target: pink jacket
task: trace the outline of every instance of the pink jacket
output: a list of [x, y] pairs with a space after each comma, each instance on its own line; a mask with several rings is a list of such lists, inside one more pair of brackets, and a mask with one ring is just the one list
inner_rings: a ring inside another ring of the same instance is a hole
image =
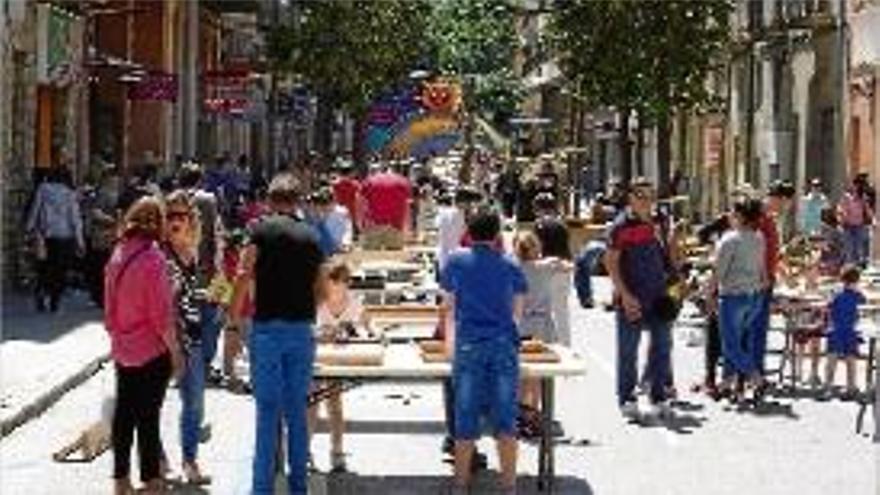
[[[166, 257], [156, 242], [142, 238], [132, 238], [120, 242], [116, 247], [105, 269], [105, 325], [111, 340], [111, 355], [118, 364], [128, 367], [140, 366], [168, 350], [162, 335], [173, 330], [175, 320], [172, 283], [167, 270]], [[120, 271], [127, 264], [125, 270], [120, 276]]]

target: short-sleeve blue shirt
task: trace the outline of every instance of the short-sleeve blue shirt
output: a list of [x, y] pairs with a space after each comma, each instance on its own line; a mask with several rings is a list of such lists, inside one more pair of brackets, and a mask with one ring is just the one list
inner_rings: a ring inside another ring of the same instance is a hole
[[855, 334], [855, 326], [858, 319], [858, 305], [866, 302], [865, 296], [857, 290], [850, 288], [844, 288], [835, 295], [831, 301], [829, 311], [830, 315], [831, 331], [837, 333], [844, 335], [850, 335]]
[[441, 288], [455, 296], [456, 343], [461, 343], [487, 340], [507, 335], [512, 339], [518, 338], [518, 331], [513, 318], [513, 301], [515, 296], [527, 293], [527, 285], [524, 273], [513, 260], [489, 246], [484, 244], [477, 244], [470, 248], [459, 249], [451, 254], [441, 274]]

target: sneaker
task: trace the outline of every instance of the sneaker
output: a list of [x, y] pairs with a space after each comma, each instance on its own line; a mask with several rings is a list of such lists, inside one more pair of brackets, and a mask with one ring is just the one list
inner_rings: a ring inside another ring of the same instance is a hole
[[346, 454], [343, 452], [331, 452], [330, 459], [331, 473], [343, 473], [347, 472], [346, 458]]
[[450, 436], [445, 437], [441, 448], [443, 453], [449, 455], [454, 455], [454, 448], [455, 444], [454, 439]]
[[817, 376], [811, 376], [807, 381], [806, 383], [810, 388], [814, 390], [818, 389], [822, 386], [822, 382], [820, 378]]
[[627, 401], [620, 406], [620, 411], [624, 418], [632, 420], [638, 419], [639, 415], [639, 411], [637, 402], [633, 401]]
[[473, 472], [475, 472], [481, 469], [485, 469], [488, 465], [487, 457], [486, 455], [475, 450], [472, 457], [471, 468]]
[[199, 443], [205, 443], [209, 442], [212, 436], [212, 427], [210, 423], [205, 423], [200, 426], [199, 431]]
[[847, 388], [841, 395], [841, 401], [854, 401], [859, 398], [860, 391], [856, 388]]

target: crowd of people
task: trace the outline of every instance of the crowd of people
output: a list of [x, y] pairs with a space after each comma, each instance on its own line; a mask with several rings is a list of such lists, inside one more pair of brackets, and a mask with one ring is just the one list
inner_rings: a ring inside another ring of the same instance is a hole
[[[335, 384], [311, 380], [316, 341], [376, 333], [350, 285], [353, 269], [339, 256], [353, 249], [399, 249], [428, 230], [436, 230], [436, 276], [444, 295], [438, 331], [454, 367], [443, 388], [448, 434], [442, 450], [454, 456], [456, 480], [464, 488], [486, 457], [474, 450], [482, 413], [487, 413], [498, 443], [503, 490], [515, 491], [517, 439], [540, 433], [540, 382], [519, 376], [518, 347], [526, 339], [572, 345], [568, 295], [574, 287], [582, 307], [594, 307], [591, 275], [604, 269], [613, 283], [617, 344], [616, 400], [624, 417], [639, 417], [638, 389], [645, 390], [656, 415], [664, 416], [677, 394], [672, 365], [672, 331], [692, 268], [683, 253], [688, 224], [658, 204], [654, 183], [640, 177], [595, 199], [591, 219], [608, 226], [606, 234], [574, 252], [563, 212], [560, 181], [551, 161], [540, 163], [524, 185], [513, 168], [489, 176], [488, 183], [474, 187], [447, 183], [426, 168], [374, 162], [365, 176], [344, 160], [325, 172], [305, 168], [283, 171], [267, 182], [242, 159], [236, 165], [224, 160], [207, 169], [194, 162], [181, 163], [172, 177], [160, 178], [149, 168], [124, 184], [116, 167], [105, 167], [95, 189], [79, 195], [66, 171], [56, 169], [36, 189], [26, 223], [37, 242], [36, 308], [57, 312], [71, 261], [82, 255], [85, 286], [103, 308], [118, 379], [112, 433], [115, 493], [131, 494], [130, 453], [136, 431], [141, 479], [149, 493], [161, 493], [169, 461], [158, 427], [168, 382], [176, 380], [182, 405], [179, 421], [181, 470], [186, 481], [202, 485], [212, 481], [198, 461], [199, 443], [206, 434], [204, 395], [207, 384], [226, 385], [235, 392], [252, 393], [256, 407], [253, 493], [273, 493], [279, 420], [286, 423], [289, 490], [305, 494], [316, 408], [308, 405], [310, 396], [320, 391], [331, 422], [331, 469], [346, 471], [341, 391]], [[819, 341], [827, 334], [829, 359], [824, 380], [819, 380], [816, 358], [810, 380], [831, 386], [839, 359], [848, 365], [847, 394], [855, 393], [854, 358], [858, 353], [859, 272], [867, 263], [875, 195], [865, 176], [858, 176], [834, 208], [815, 179], [795, 209], [795, 188], [786, 182], [773, 182], [763, 200], [746, 188], [736, 194], [731, 209], [693, 233], [703, 244], [713, 244], [711, 277], [705, 291], [696, 294], [708, 319], [705, 381], [698, 386], [715, 398], [760, 399], [767, 389], [765, 358], [774, 289], [795, 270], [793, 246], [804, 245], [801, 259], [817, 274], [840, 278], [843, 287], [829, 299], [826, 331], [806, 340], [818, 356]], [[639, 375], [638, 352], [643, 329], [650, 339], [647, 363]], [[509, 244], [502, 234], [507, 222], [521, 222]], [[246, 346], [250, 380], [237, 375]], [[213, 367], [222, 341], [222, 367]]]

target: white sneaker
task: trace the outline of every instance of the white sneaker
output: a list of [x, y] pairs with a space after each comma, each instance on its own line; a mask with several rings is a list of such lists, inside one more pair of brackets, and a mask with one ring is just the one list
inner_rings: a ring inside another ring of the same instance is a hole
[[634, 401], [628, 401], [620, 406], [620, 411], [623, 416], [628, 419], [638, 419], [639, 415], [638, 403]]

